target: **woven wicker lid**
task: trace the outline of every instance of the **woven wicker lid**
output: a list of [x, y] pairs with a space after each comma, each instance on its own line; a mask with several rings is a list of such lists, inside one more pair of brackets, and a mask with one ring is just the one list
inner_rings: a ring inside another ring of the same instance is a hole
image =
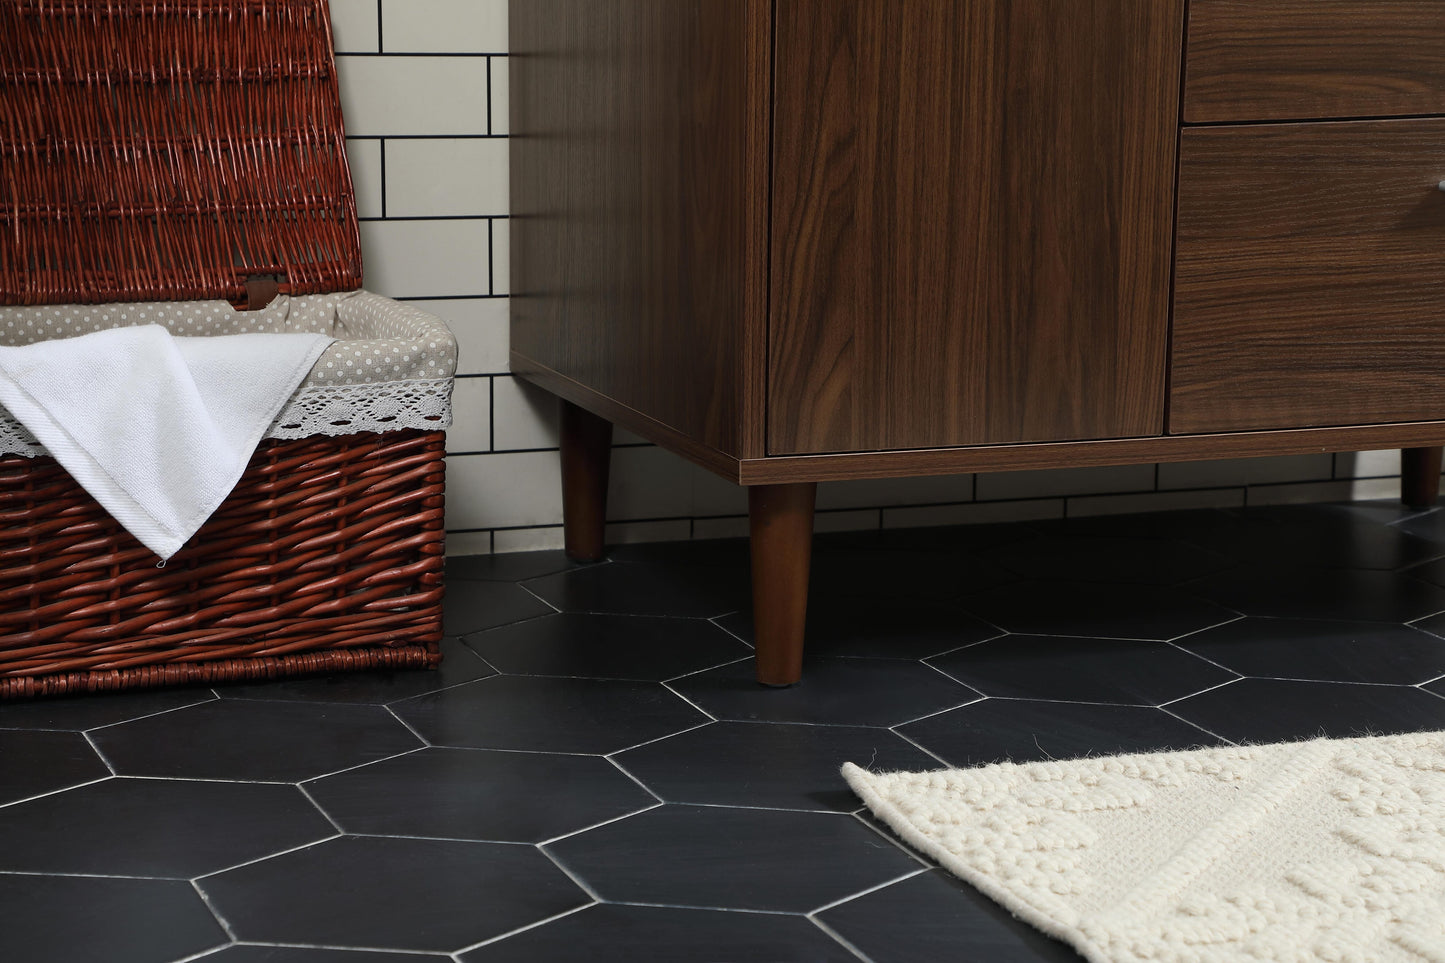
[[278, 275], [283, 291], [298, 294], [356, 289], [361, 286], [361, 262], [354, 193], [347, 163], [327, 0], [3, 0], [0, 4], [0, 304], [23, 304], [222, 298], [244, 303], [248, 278]]

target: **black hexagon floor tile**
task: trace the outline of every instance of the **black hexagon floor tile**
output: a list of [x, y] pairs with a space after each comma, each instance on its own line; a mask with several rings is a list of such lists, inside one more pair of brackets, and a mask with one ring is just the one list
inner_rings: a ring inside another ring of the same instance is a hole
[[720, 722], [615, 755], [615, 761], [665, 801], [728, 806], [849, 812], [859, 808], [857, 798], [839, 780], [839, 770], [845, 761], [878, 770], [893, 771], [940, 768], [940, 762], [884, 729], [860, 727]]
[[606, 754], [683, 731], [708, 721], [707, 717], [659, 683], [513, 676], [501, 675], [399, 703], [391, 708], [434, 745], [457, 747], [567, 753]]
[[818, 913], [817, 918], [877, 963], [915, 963], [956, 958], [961, 948], [967, 947], [970, 958], [991, 963], [1077, 963], [1083, 958], [1066, 944], [1050, 938], [1016, 918], [988, 897], [940, 869], [918, 874]]
[[801, 682], [788, 688], [767, 688], [756, 683], [754, 662], [750, 659], [676, 680], [669, 685], [718, 719], [887, 727], [975, 700], [979, 697], [973, 690], [920, 663], [893, 659], [830, 658], [806, 660]]
[[454, 637], [551, 613], [556, 610], [516, 583], [494, 581], [454, 579], [447, 582], [443, 605], [443, 622], [445, 635]]
[[452, 952], [591, 902], [591, 898], [534, 847], [476, 842], [370, 837], [345, 837], [200, 879], [199, 884], [214, 909], [240, 940], [378, 949]]
[[562, 613], [467, 636], [466, 644], [503, 673], [519, 675], [565, 676], [646, 681], [662, 681], [750, 656], [751, 648], [710, 622], [697, 619]]
[[987, 696], [1157, 706], [1229, 681], [1237, 675], [1167, 643], [1051, 636], [1006, 636], [972, 645], [927, 661], [936, 667]]
[[1247, 618], [1180, 639], [1175, 644], [1243, 675], [1327, 681], [1416, 684], [1445, 674], [1445, 639], [1396, 623], [1293, 619]]
[[592, 612], [629, 615], [710, 618], [743, 608], [750, 596], [749, 576], [746, 569], [630, 562], [611, 562], [526, 581], [526, 587], [561, 611]]
[[0, 730], [0, 806], [26, 798], [78, 785], [110, 776], [109, 770], [82, 735], [74, 732], [35, 730]]
[[1173, 540], [1119, 536], [1049, 536], [1005, 546], [995, 551], [992, 557], [1003, 567], [1025, 577], [1046, 580], [1069, 580], [1168, 585], [1234, 568], [1236, 563], [1218, 554]]
[[1441, 678], [1426, 685], [1422, 688], [1441, 696], [1445, 696], [1445, 678]]
[[1219, 739], [1157, 708], [996, 699], [990, 699], [899, 727], [898, 732], [946, 761], [950, 766], [967, 767], [1007, 761], [1020, 763], [1098, 755], [1190, 749], [1219, 744]]
[[1029, 581], [1009, 585], [989, 593], [964, 599], [962, 605], [979, 617], [1016, 634], [1077, 636], [1164, 641], [1233, 619], [1237, 614], [1196, 595], [1191, 592], [1170, 587], [1058, 581]]
[[1325, 736], [1340, 738], [1445, 729], [1445, 701], [1413, 687], [1334, 682], [1283, 681], [1268, 679], [1244, 679], [1170, 705], [1169, 710], [1234, 742], [1267, 743]]
[[606, 901], [643, 903], [687, 907], [804, 913], [911, 872], [919, 864], [848, 815], [673, 805], [663, 806], [547, 845], [545, 849]]
[[295, 786], [121, 778], [109, 780], [0, 808], [0, 871], [88, 874], [186, 879], [333, 836], [336, 830]]
[[1445, 559], [1438, 559], [1407, 568], [1404, 572], [1414, 578], [1420, 579], [1436, 586], [1445, 586]]
[[699, 566], [732, 569], [746, 577], [750, 564], [750, 544], [747, 538], [711, 539], [624, 544], [608, 547], [608, 558], [620, 562], [640, 562], [666, 566]]
[[103, 960], [107, 963], [164, 963], [188, 957], [230, 941], [193, 887], [185, 881], [0, 874], [0, 938], [6, 963], [52, 963]]
[[1219, 522], [1186, 535], [1189, 542], [1247, 564], [1274, 567], [1354, 568], [1361, 569], [1392, 570], [1441, 555], [1441, 547], [1398, 528], [1340, 506], [1301, 505], [1227, 510], [1219, 513]]
[[627, 963], [650, 960], [672, 963], [776, 963], [781, 960], [815, 963], [856, 963], [857, 958], [803, 916], [607, 904], [597, 904], [551, 923], [483, 946], [459, 956], [462, 963]]
[[422, 743], [384, 708], [374, 706], [273, 702], [227, 699], [99, 730], [91, 733], [96, 745], [118, 773], [130, 775], [292, 782], [342, 770], [418, 748]]
[[810, 586], [814, 594], [826, 598], [844, 598], [856, 595], [895, 599], [949, 600], [1018, 580], [1017, 576], [989, 560], [953, 553], [939, 552], [855, 549], [816, 551], [811, 558]]
[[607, 760], [594, 757], [465, 749], [431, 748], [304, 784], [309, 794], [347, 833], [467, 839], [506, 842], [540, 842], [657, 805], [657, 800]]
[[1244, 614], [1283, 618], [1308, 618], [1402, 623], [1445, 611], [1445, 590], [1402, 573], [1359, 569], [1322, 569], [1254, 567], [1192, 581], [1185, 588]]
[[442, 662], [437, 669], [384, 670], [340, 673], [275, 680], [262, 683], [220, 685], [215, 691], [222, 699], [243, 699], [346, 703], [382, 705], [493, 675], [495, 670], [458, 639], [448, 638], [441, 642]]
[[443, 963], [453, 958], [437, 954], [395, 953], [358, 950], [326, 949], [264, 945], [244, 945], [236, 944], [200, 958], [207, 963]]
[[1430, 541], [1438, 545], [1445, 544], [1445, 510], [1437, 509], [1431, 511], [1415, 513], [1408, 517], [1393, 522], [1390, 526], [1412, 536]]
[[[1001, 634], [997, 627], [978, 619], [953, 604], [875, 596], [815, 595], [810, 596], [806, 634], [806, 651], [810, 657], [861, 657], [917, 660]], [[752, 611], [745, 610], [716, 619], [717, 624], [750, 643], [754, 640]]]
[[939, 552], [984, 557], [991, 548], [1035, 537], [1035, 532], [1027, 525], [1014, 523], [934, 527], [873, 529], [849, 532], [821, 533], [814, 537], [815, 551], [846, 550], [858, 549], [865, 550]]
[[1228, 509], [1187, 509], [1182, 510], [1126, 515], [1098, 515], [1034, 521], [1026, 524], [1038, 533], [1050, 536], [1080, 537], [1173, 539], [1189, 542], [1206, 538], [1209, 534], [1235, 523]]
[[214, 700], [216, 695], [208, 688], [184, 687], [175, 689], [143, 690], [57, 698], [0, 702], [0, 729], [42, 729], [83, 731], [149, 716]]
[[584, 564], [571, 561], [562, 550], [504, 553], [473, 556], [451, 556], [446, 559], [445, 574], [449, 584], [451, 579], [515, 582], [580, 567]]

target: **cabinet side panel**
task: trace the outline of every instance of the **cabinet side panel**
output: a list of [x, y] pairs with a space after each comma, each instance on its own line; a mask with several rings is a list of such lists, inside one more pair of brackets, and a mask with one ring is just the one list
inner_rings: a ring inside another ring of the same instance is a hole
[[865, 0], [777, 0], [768, 442], [770, 454], [874, 450], [1149, 435], [1162, 430], [1183, 0]]
[[748, 134], [759, 93], [749, 88], [749, 59], [767, 55], [766, 35], [759, 41], [752, 0], [513, 0], [510, 7], [512, 350], [528, 361], [559, 373], [708, 447], [735, 456], [742, 453], [744, 323], [763, 284], [766, 224], [746, 206], [765, 203], [765, 192], [750, 190], [749, 179], [766, 171], [747, 159], [760, 140]]

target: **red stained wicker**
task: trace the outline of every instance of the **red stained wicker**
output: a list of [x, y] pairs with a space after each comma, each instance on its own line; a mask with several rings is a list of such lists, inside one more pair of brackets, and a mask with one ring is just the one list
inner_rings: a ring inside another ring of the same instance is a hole
[[0, 17], [0, 304], [33, 304], [224, 298], [244, 303], [246, 277], [283, 274], [283, 291], [296, 294], [356, 289], [362, 281], [354, 196], [346, 159], [327, 3], [323, 0], [3, 0]]
[[[0, 0], [0, 305], [215, 298], [245, 302], [248, 279], [275, 274], [284, 292], [298, 294], [357, 289], [362, 277], [354, 197], [346, 161], [327, 0]], [[163, 568], [49, 458], [0, 457], [0, 697], [46, 695], [373, 667], [431, 666], [439, 662], [443, 553], [443, 432], [400, 431], [263, 443], [233, 494], [193, 539]]]

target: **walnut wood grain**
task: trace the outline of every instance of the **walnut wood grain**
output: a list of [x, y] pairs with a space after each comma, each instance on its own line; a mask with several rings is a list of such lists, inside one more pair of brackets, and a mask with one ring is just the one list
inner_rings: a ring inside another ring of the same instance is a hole
[[769, 4], [766, 0], [512, 0], [510, 14], [512, 347], [517, 354], [586, 385], [719, 452], [761, 454], [761, 428], [746, 428], [743, 416], [761, 419], [762, 307], [766, 292], [766, 165]]
[[1433, 507], [1438, 501], [1441, 479], [1442, 464], [1445, 460], [1445, 450], [1440, 446], [1405, 448], [1401, 453], [1401, 502], [1410, 508], [1423, 509]]
[[1436, 186], [1445, 175], [1445, 119], [1187, 129], [1182, 136], [1169, 430], [1180, 433], [1440, 420], [1445, 417], [1445, 195]]
[[768, 444], [770, 454], [869, 450], [1155, 434], [1161, 430], [1182, 0], [896, 0], [858, 3], [777, 0], [773, 226]]
[[749, 489], [750, 540], [756, 675], [760, 684], [785, 687], [798, 682], [801, 677], [816, 489], [812, 484], [761, 485]]
[[1190, 123], [1368, 117], [1445, 112], [1445, 5], [1435, 0], [1192, 0], [1190, 5], [1183, 118]]
[[601, 560], [605, 554], [605, 525], [613, 423], [565, 400], [560, 400], [560, 455], [563, 490], [564, 544], [566, 555], [576, 561], [593, 562]]
[[1445, 422], [1150, 437], [1093, 441], [801, 456], [782, 456], [742, 460], [736, 464], [736, 480], [745, 485], [835, 481], [999, 471], [1043, 470], [1064, 467], [1089, 467], [1350, 451], [1362, 451], [1445, 444]]

